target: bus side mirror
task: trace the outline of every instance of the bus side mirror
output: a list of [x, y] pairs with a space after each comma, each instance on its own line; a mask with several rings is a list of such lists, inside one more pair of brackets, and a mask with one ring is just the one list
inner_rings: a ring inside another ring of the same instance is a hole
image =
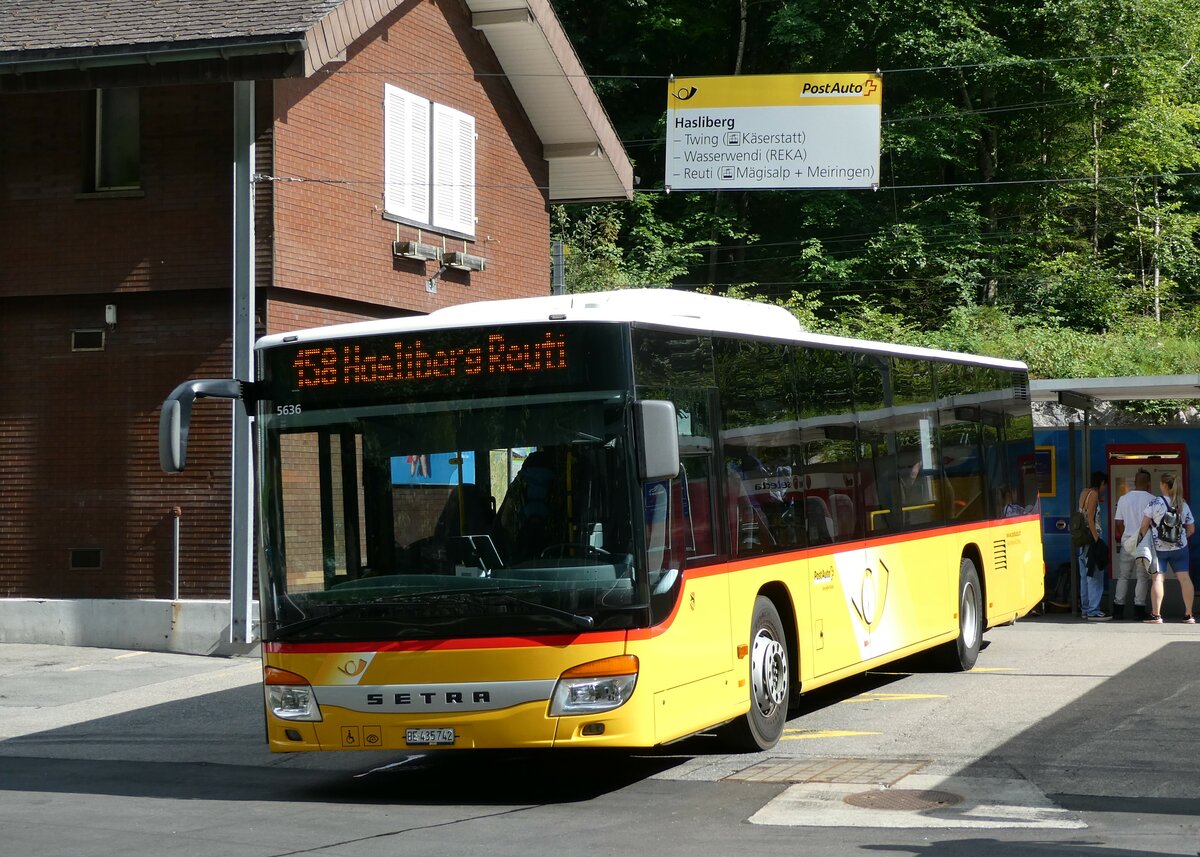
[[671, 401], [646, 400], [635, 403], [639, 455], [638, 459], [640, 479], [644, 481], [672, 479], [678, 476], [680, 465], [677, 419], [674, 405]]
[[176, 387], [164, 402], [160, 413], [159, 434], [160, 465], [166, 473], [179, 473], [185, 468], [188, 437], [192, 405], [195, 398], [210, 397], [233, 399], [242, 398], [242, 383], [232, 379], [197, 379], [184, 382]]

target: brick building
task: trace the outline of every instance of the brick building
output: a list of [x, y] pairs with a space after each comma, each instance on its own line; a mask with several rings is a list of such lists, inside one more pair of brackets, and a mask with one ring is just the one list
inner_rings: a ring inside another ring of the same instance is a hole
[[[187, 378], [231, 375], [235, 296], [253, 294], [253, 323], [257, 334], [350, 320], [420, 313], [467, 300], [537, 295], [549, 292], [549, 205], [554, 202], [628, 197], [633, 189], [630, 165], [547, 0], [188, 0], [0, 0], [0, 599], [172, 599], [176, 507], [179, 511], [180, 599], [228, 599], [230, 564], [230, 417], [226, 406], [197, 409], [187, 473], [168, 478], [158, 469], [158, 405], [175, 384]], [[253, 280], [250, 291], [236, 291], [239, 264]], [[236, 216], [239, 191], [252, 209], [252, 218]], [[466, 270], [442, 264], [461, 253]]]

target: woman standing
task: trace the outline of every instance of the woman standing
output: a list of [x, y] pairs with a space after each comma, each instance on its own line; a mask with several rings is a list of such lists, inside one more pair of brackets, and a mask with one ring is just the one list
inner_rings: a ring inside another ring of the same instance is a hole
[[1150, 616], [1143, 621], [1152, 624], [1162, 624], [1161, 607], [1164, 593], [1163, 576], [1168, 565], [1179, 580], [1184, 608], [1183, 623], [1195, 624], [1192, 607], [1195, 591], [1190, 576], [1188, 540], [1195, 533], [1195, 523], [1192, 511], [1182, 496], [1182, 488], [1175, 474], [1168, 473], [1161, 476], [1160, 493], [1146, 508], [1140, 531], [1143, 535], [1153, 527], [1157, 563], [1151, 563]]
[[[1112, 618], [1101, 611], [1100, 604], [1104, 593], [1106, 572], [1093, 567], [1089, 560], [1092, 549], [1090, 545], [1079, 548], [1077, 553], [1080, 583], [1080, 609], [1083, 619], [1091, 621], [1104, 621]], [[1097, 471], [1092, 474], [1090, 486], [1081, 492], [1078, 503], [1078, 508], [1090, 530], [1093, 544], [1101, 541], [1101, 526], [1100, 503], [1101, 497], [1107, 487], [1107, 478], [1105, 473]]]

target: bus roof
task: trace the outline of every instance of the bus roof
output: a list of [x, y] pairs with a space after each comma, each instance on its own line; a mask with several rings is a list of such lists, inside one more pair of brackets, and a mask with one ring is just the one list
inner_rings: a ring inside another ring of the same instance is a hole
[[903, 356], [985, 364], [1021, 372], [1027, 368], [1022, 362], [805, 332], [796, 317], [778, 305], [664, 288], [640, 288], [564, 295], [472, 302], [442, 308], [428, 314], [348, 323], [268, 335], [256, 341], [257, 348], [338, 338], [505, 324], [536, 323], [549, 320], [636, 323], [708, 333], [721, 333], [803, 343], [828, 348], [852, 349]]

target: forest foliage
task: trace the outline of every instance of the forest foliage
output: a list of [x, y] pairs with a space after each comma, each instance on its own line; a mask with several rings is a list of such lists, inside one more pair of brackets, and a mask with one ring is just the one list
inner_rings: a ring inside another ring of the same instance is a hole
[[[862, 8], [804, 0], [552, 0], [635, 166], [639, 182], [633, 201], [556, 208], [552, 228], [566, 246], [568, 291], [638, 285], [690, 287], [783, 304], [811, 329], [1027, 360], [1035, 377], [1075, 377], [1200, 372], [1200, 34], [1200, 9], [1193, 0], [881, 0]], [[880, 190], [663, 193], [667, 76], [876, 71], [882, 71], [884, 92]]]

